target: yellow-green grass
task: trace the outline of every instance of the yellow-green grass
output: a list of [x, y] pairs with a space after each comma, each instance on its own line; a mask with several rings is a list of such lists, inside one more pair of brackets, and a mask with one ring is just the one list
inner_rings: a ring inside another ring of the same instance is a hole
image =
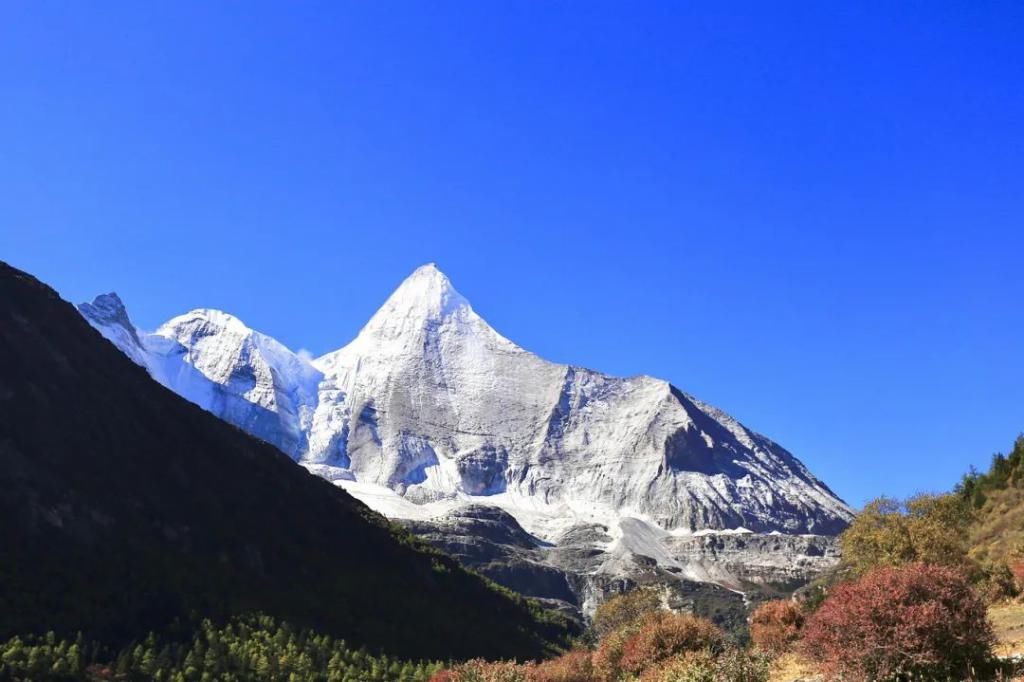
[[773, 662], [770, 675], [769, 682], [788, 682], [817, 680], [821, 679], [811, 663], [798, 654], [794, 653], [785, 653]]
[[1010, 602], [994, 605], [989, 610], [989, 616], [994, 628], [997, 639], [996, 653], [1004, 656], [1012, 654], [1024, 654], [1024, 604], [1016, 602]]

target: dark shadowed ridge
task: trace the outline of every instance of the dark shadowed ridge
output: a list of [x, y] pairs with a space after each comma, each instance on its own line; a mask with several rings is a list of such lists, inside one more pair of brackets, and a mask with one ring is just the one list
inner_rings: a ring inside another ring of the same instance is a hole
[[78, 630], [113, 645], [133, 640], [152, 630], [186, 626], [201, 618], [221, 619], [256, 610], [344, 638], [351, 643], [405, 657], [536, 657], [565, 635], [562, 626], [538, 617], [532, 604], [496, 590], [446, 556], [429, 551], [338, 488], [310, 474], [269, 445], [251, 437], [160, 386], [105, 339], [51, 289], [25, 273], [0, 262], [0, 637], [53, 630], [70, 633]]

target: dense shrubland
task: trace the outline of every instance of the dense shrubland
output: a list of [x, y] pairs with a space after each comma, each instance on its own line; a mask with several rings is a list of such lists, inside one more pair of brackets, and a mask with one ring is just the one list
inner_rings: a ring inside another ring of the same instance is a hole
[[431, 682], [611, 682], [630, 680], [649, 682], [765, 682], [768, 678], [768, 658], [761, 653], [732, 646], [719, 628], [708, 620], [689, 614], [673, 612], [663, 608], [660, 592], [653, 589], [640, 589], [608, 600], [598, 609], [593, 620], [591, 636], [587, 639], [593, 646], [580, 646], [554, 659], [537, 663], [526, 663], [471, 661], [438, 673]]

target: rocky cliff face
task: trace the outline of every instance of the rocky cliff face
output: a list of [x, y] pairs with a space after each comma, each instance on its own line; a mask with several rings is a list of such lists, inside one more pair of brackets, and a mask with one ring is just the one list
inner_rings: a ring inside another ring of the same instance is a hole
[[[151, 335], [135, 330], [116, 297], [103, 297], [80, 307], [87, 319], [157, 380], [223, 418], [278, 446], [296, 460], [391, 517], [410, 520], [419, 533], [478, 538], [465, 546], [466, 561], [481, 563], [482, 552], [525, 552], [538, 584], [558, 583], [542, 566], [558, 568], [558, 551], [574, 533], [607, 536], [589, 548], [601, 556], [600, 573], [610, 575], [637, 556], [685, 578], [739, 585], [750, 579], [777, 582], [808, 574], [835, 558], [827, 540], [798, 540], [800, 534], [833, 535], [851, 519], [851, 510], [784, 448], [664, 381], [648, 377], [616, 378], [583, 368], [547, 362], [515, 345], [488, 325], [435, 266], [427, 264], [405, 280], [349, 345], [309, 362], [225, 313], [200, 309], [170, 320]], [[480, 504], [511, 517], [540, 547], [488, 539]], [[585, 586], [572, 591], [579, 603], [588, 602]], [[718, 543], [700, 533], [730, 531]], [[529, 591], [516, 576], [503, 581]], [[568, 566], [566, 574], [579, 574], [580, 566]], [[744, 538], [751, 530], [761, 539]]]
[[823, 536], [739, 533], [705, 533], [683, 536], [662, 536], [659, 531], [634, 520], [622, 523], [629, 530], [616, 540], [613, 529], [597, 524], [573, 526], [549, 543], [528, 534], [511, 515], [495, 507], [471, 504], [430, 520], [405, 521], [406, 528], [499, 584], [543, 601], [580, 621], [608, 596], [641, 585], [659, 585], [673, 603], [711, 618], [735, 632], [745, 629], [749, 602], [786, 594], [836, 563], [838, 555], [835, 539]]

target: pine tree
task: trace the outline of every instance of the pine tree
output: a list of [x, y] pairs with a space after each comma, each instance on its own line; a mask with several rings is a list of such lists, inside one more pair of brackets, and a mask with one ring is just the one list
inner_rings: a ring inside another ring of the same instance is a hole
[[144, 674], [152, 676], [156, 669], [155, 663], [156, 659], [156, 655], [152, 648], [146, 648], [143, 653], [138, 669]]
[[73, 645], [69, 647], [66, 653], [66, 657], [70, 673], [74, 675], [80, 675], [84, 667], [81, 650], [81, 646], [79, 642], [81, 638], [81, 632]]
[[115, 673], [117, 677], [122, 678], [126, 677], [130, 672], [132, 667], [131, 656], [127, 650], [122, 650], [117, 657], [115, 665]]

